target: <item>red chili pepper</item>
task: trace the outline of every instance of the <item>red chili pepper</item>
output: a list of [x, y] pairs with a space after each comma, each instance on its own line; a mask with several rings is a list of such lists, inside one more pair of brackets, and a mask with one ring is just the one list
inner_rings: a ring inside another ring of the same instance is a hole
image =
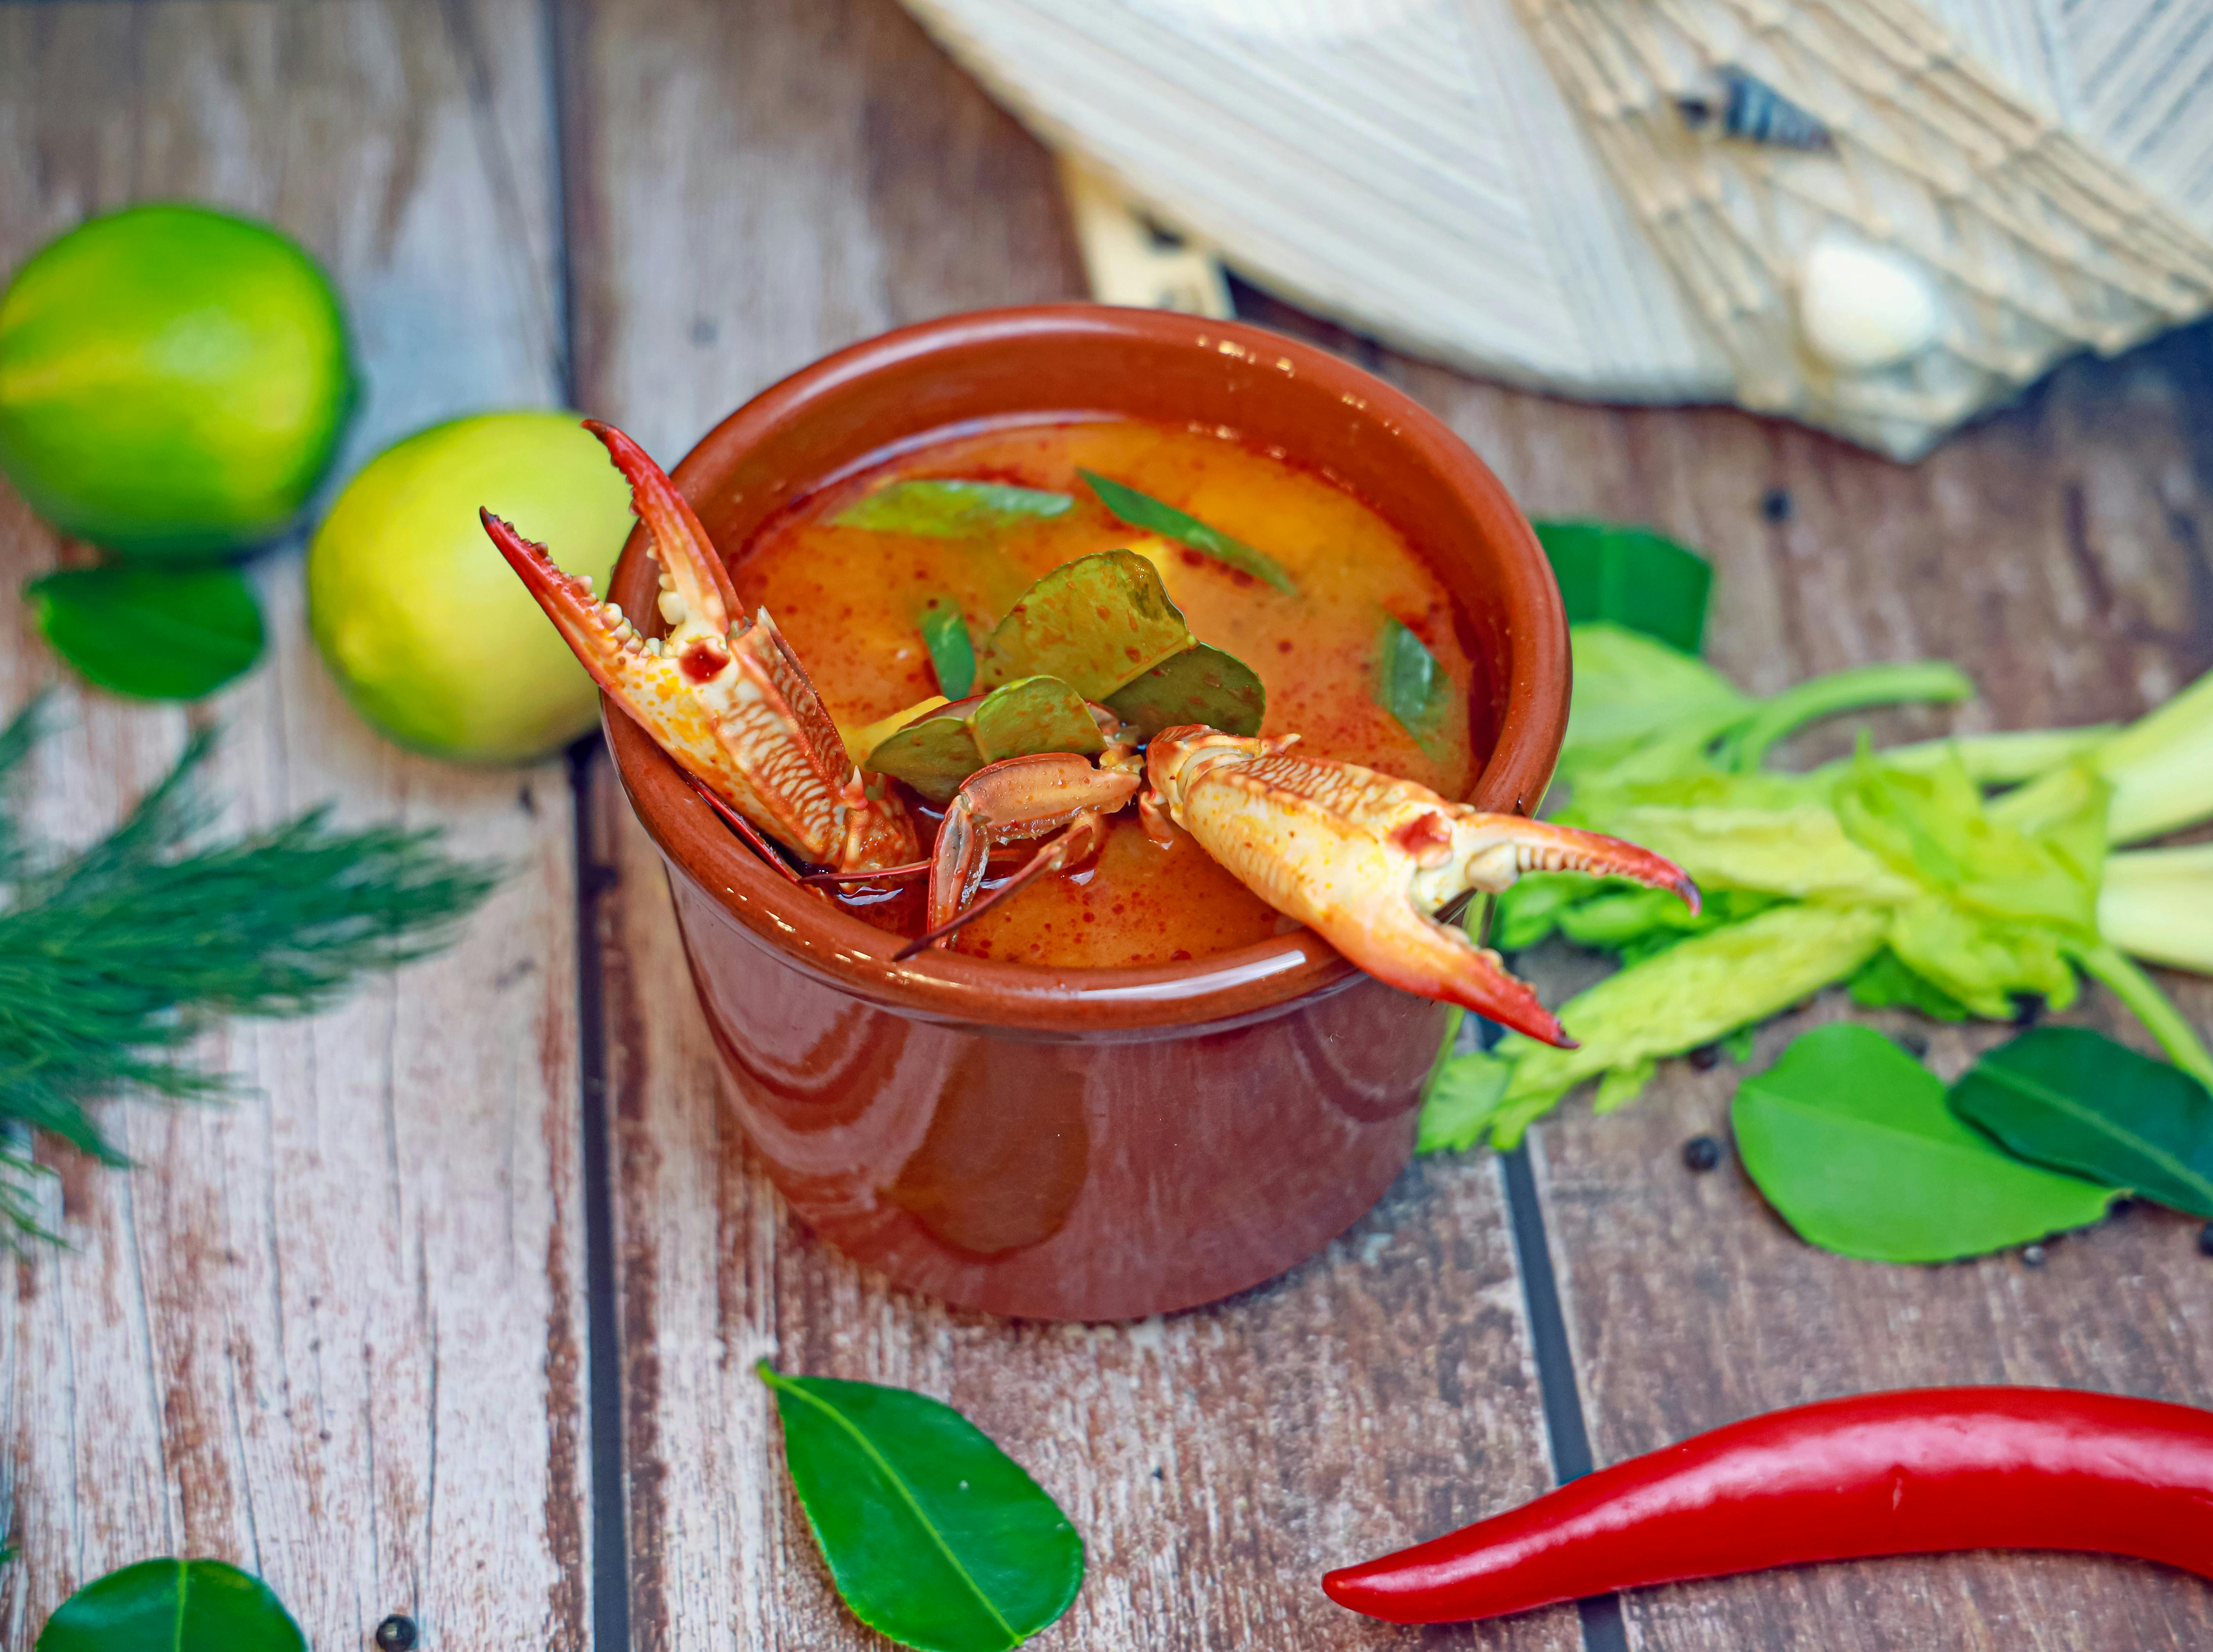
[[1322, 1587], [1339, 1605], [1397, 1623], [1448, 1622], [1484, 1618], [1625, 1588], [1789, 1564], [1873, 1556], [1989, 1548], [2068, 1549], [2140, 1557], [2213, 1576], [2213, 1411], [2142, 1399], [2055, 1389], [1972, 1387], [1896, 1392], [1832, 1400], [1745, 1420], [1585, 1476], [1527, 1504], [1431, 1541], [1326, 1576]]

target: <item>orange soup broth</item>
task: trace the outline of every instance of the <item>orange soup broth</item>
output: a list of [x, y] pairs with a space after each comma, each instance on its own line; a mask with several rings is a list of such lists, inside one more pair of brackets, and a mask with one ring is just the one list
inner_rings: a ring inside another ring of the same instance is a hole
[[[1301, 734], [1304, 750], [1402, 775], [1455, 798], [1466, 792], [1484, 754], [1474, 749], [1466, 691], [1474, 674], [1444, 586], [1398, 532], [1376, 512], [1324, 476], [1217, 432], [1131, 420], [995, 428], [918, 447], [799, 501], [756, 534], [731, 570], [747, 611], [765, 607], [807, 666], [832, 716], [849, 731], [886, 717], [940, 692], [918, 621], [933, 598], [957, 600], [979, 642], [1036, 579], [1059, 564], [1124, 547], [1152, 561], [1197, 639], [1230, 652], [1260, 675], [1267, 693], [1264, 734]], [[1104, 850], [1088, 865], [1034, 882], [962, 929], [953, 944], [969, 954], [1062, 967], [1137, 965], [1203, 956], [1261, 941], [1292, 927], [1181, 834], [1172, 846], [1152, 844], [1130, 809], [1117, 816]], [[1062, 515], [974, 538], [942, 539], [834, 526], [832, 520], [861, 497], [893, 480], [936, 478], [983, 480], [1070, 493], [1078, 503]], [[1121, 522], [1082, 483], [1081, 468], [1123, 482], [1264, 552], [1287, 570], [1298, 588], [1290, 595], [1198, 552]], [[1458, 690], [1425, 750], [1375, 698], [1386, 615], [1414, 631]], [[913, 932], [920, 922], [918, 901], [858, 891], [846, 904], [871, 922]], [[986, 893], [1021, 864], [1028, 847], [997, 856]], [[934, 811], [917, 810], [926, 842]]]

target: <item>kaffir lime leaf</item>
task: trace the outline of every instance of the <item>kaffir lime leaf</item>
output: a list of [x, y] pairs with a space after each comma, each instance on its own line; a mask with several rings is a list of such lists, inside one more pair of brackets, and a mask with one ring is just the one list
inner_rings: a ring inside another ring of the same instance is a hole
[[628, 487], [599, 442], [568, 412], [516, 411], [471, 417], [424, 430], [386, 451], [351, 481], [315, 534], [308, 560], [309, 623], [324, 658], [361, 714], [398, 742], [435, 755], [484, 763], [529, 762], [574, 740], [593, 727], [599, 703], [591, 679], [483, 530], [477, 513], [485, 506], [548, 548], [563, 569], [593, 577], [602, 592], [632, 521]]
[[240, 553], [280, 534], [291, 522], [328, 466], [353, 403], [355, 382], [340, 304], [323, 271], [299, 246], [270, 226], [187, 205], [149, 205], [92, 219], [51, 243], [22, 265], [0, 300], [0, 466], [39, 515], [65, 533], [143, 563], [202, 561]]

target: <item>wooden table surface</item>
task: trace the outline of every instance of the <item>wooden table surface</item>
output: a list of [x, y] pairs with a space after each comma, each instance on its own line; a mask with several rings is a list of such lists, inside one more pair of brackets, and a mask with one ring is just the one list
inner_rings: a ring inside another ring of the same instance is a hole
[[[1649, 1591], [1472, 1630], [1393, 1631], [1341, 1612], [1314, 1586], [1321, 1569], [1494, 1512], [1570, 1473], [1764, 1408], [1871, 1387], [1963, 1380], [2071, 1384], [2213, 1404], [2213, 1270], [2184, 1219], [2143, 1207], [2048, 1250], [1928, 1270], [1853, 1264], [1797, 1243], [1735, 1171], [1686, 1172], [1682, 1141], [1722, 1127], [1735, 1070], [1671, 1064], [1637, 1107], [1600, 1120], [1580, 1099], [1534, 1131], [1527, 1154], [1422, 1161], [1343, 1240], [1283, 1279], [1212, 1308], [1130, 1326], [1011, 1324], [922, 1301], [850, 1265], [792, 1222], [730, 1127], [655, 857], [594, 750], [522, 772], [467, 771], [400, 754], [351, 716], [305, 640], [296, 546], [258, 562], [274, 644], [263, 669], [192, 711], [130, 705], [70, 686], [11, 606], [0, 710], [59, 680], [67, 724], [37, 765], [38, 815], [60, 834], [93, 833], [172, 759], [191, 725], [223, 724], [217, 779], [242, 823], [335, 797], [345, 818], [436, 822], [515, 871], [460, 947], [308, 1023], [237, 1024], [206, 1049], [255, 1088], [224, 1111], [107, 1110], [137, 1169], [107, 1174], [59, 1153], [72, 1247], [21, 1259], [0, 1319], [0, 1473], [21, 1557], [0, 1573], [0, 1637], [19, 1649], [75, 1586], [153, 1553], [223, 1556], [269, 1577], [322, 1649], [362, 1648], [387, 1612], [417, 1616], [430, 1652], [881, 1646], [842, 1612], [790, 1494], [754, 1362], [917, 1387], [957, 1404], [1029, 1466], [1086, 1535], [1090, 1580], [1043, 1645], [1073, 1648], [1971, 1649], [2099, 1652], [2213, 1643], [2213, 1595], [2184, 1576], [2124, 1561], [1993, 1554], [1815, 1568]], [[884, 0], [224, 0], [77, 4], [0, 5], [0, 268], [94, 210], [186, 196], [272, 217], [327, 261], [356, 318], [369, 387], [342, 471], [423, 423], [489, 406], [568, 404], [621, 422], [666, 462], [754, 391], [826, 351], [897, 323], [974, 307], [1082, 294], [1050, 160]], [[1985, 691], [1970, 707], [1892, 716], [1886, 735], [2131, 717], [2213, 664], [2213, 353], [2201, 328], [2115, 362], [2077, 364], [1911, 469], [1734, 411], [1594, 408], [1476, 383], [1244, 296], [1252, 315], [1346, 350], [1448, 418], [1533, 512], [1647, 520], [1707, 550], [1720, 570], [1712, 655], [1755, 689], [1867, 660], [1954, 658]], [[75, 556], [0, 489], [0, 605], [31, 575]], [[1996, 1032], [1933, 1030], [1931, 1060], [1952, 1072]], [[1805, 1025], [1841, 1013], [1835, 993], [1760, 1034], [1762, 1062]], [[2213, 988], [2168, 981], [2199, 1026], [2213, 1025]], [[1529, 965], [1555, 998], [1581, 966], [1546, 956]]]

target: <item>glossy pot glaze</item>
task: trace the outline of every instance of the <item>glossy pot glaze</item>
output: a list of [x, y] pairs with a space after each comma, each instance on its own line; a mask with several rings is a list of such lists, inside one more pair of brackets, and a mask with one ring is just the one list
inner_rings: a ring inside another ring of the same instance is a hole
[[[835, 1245], [908, 1287], [997, 1314], [1064, 1319], [1120, 1319], [1192, 1306], [1267, 1280], [1323, 1246], [1372, 1206], [1411, 1156], [1419, 1087], [1442, 1036], [1444, 1008], [1381, 986], [1305, 930], [1234, 952], [1155, 967], [1064, 971], [940, 953], [893, 963], [897, 942], [783, 879], [727, 830], [640, 728], [609, 705], [607, 733], [632, 807], [662, 851], [698, 997], [735, 1082], [740, 1122], [796, 1212]], [[802, 493], [950, 425], [1046, 416], [1118, 416], [1219, 426], [1332, 474], [1403, 531], [1454, 593], [1469, 652], [1488, 672], [1471, 690], [1473, 725], [1493, 746], [1467, 802], [1486, 809], [1527, 812], [1542, 800], [1565, 728], [1570, 678], [1566, 627], [1550, 569], [1527, 524], [1487, 468], [1438, 420], [1397, 391], [1338, 358], [1259, 329], [1158, 312], [1058, 305], [957, 316], [888, 333], [826, 358], [764, 393], [709, 434], [673, 473], [719, 547], [734, 556], [767, 519]], [[633, 616], [654, 612], [655, 575], [641, 531], [628, 544], [609, 592]]]

